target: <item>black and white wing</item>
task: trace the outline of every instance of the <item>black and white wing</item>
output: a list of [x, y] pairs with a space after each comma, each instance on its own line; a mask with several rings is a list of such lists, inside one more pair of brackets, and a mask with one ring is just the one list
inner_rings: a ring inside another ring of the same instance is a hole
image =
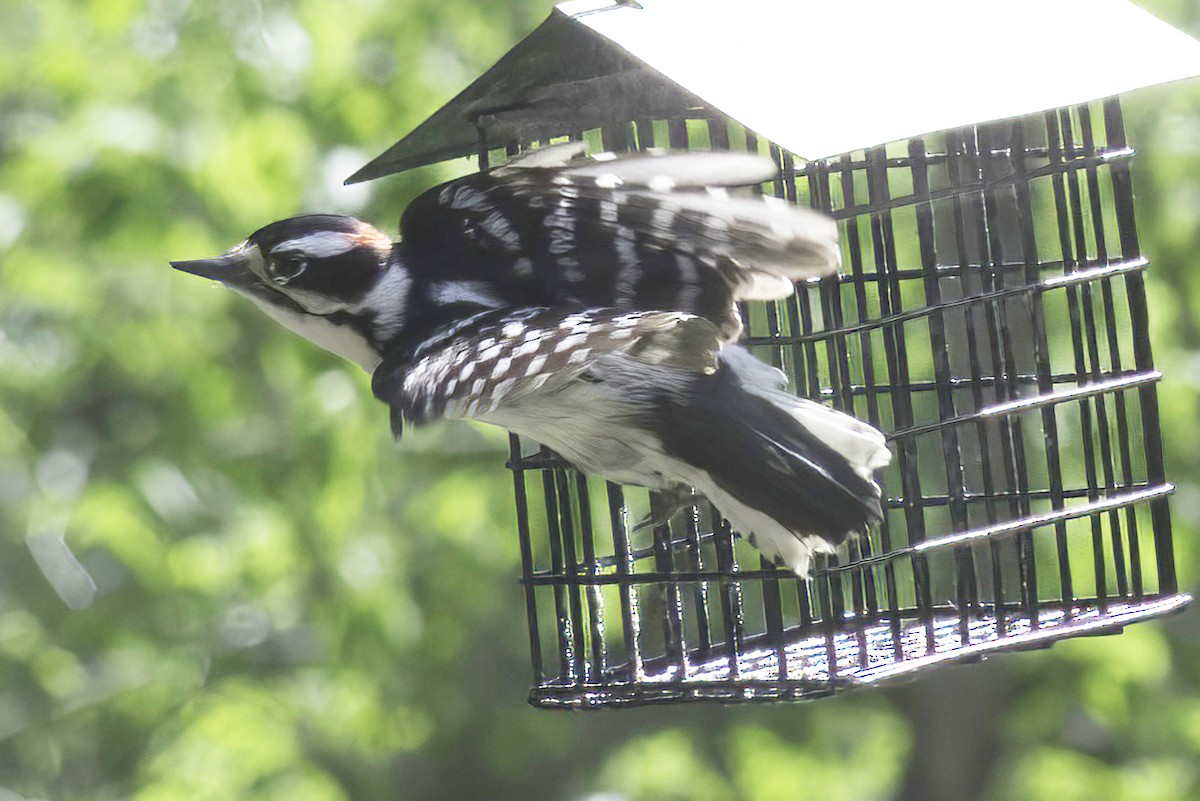
[[572, 311], [559, 308], [532, 308], [515, 313], [486, 312], [447, 329], [406, 357], [385, 361], [375, 374], [374, 391], [392, 406], [394, 430], [439, 418], [470, 418], [496, 424], [546, 445], [577, 468], [613, 481], [659, 489], [695, 486], [761, 549], [805, 575], [813, 552], [827, 551], [880, 518], [880, 492], [872, 473], [889, 459], [883, 435], [851, 417], [781, 390], [780, 375], [734, 344], [725, 344], [713, 322], [684, 312], [631, 312], [612, 308]]
[[482, 418], [533, 393], [552, 394], [556, 389], [581, 378], [603, 356], [627, 352], [649, 365], [666, 361], [702, 373], [715, 371], [720, 340], [714, 325], [698, 316], [674, 311], [641, 312], [609, 308], [581, 310], [541, 307], [480, 313], [443, 329], [410, 353], [387, 358], [373, 374], [374, 395], [391, 405], [393, 432], [399, 437], [404, 423], [418, 425], [438, 419]]
[[833, 273], [840, 263], [836, 226], [828, 217], [773, 198], [731, 195], [729, 191], [774, 179], [777, 169], [770, 160], [754, 155], [725, 152], [682, 152], [582, 158], [582, 145], [571, 144], [537, 150], [501, 168], [455, 180], [424, 193], [409, 206], [401, 219], [401, 258], [419, 281], [459, 284], [495, 301], [493, 306], [606, 307], [629, 310], [672, 309], [704, 317], [717, 325], [726, 339], [736, 338], [741, 326], [732, 304], [740, 300], [781, 298], [791, 293], [794, 281]]

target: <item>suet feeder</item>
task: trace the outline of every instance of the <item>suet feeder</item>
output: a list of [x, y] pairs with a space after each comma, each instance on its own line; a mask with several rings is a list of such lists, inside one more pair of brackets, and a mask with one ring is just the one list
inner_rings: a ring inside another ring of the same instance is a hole
[[[888, 434], [894, 461], [881, 477], [887, 499], [885, 523], [803, 581], [765, 561], [706, 505], [646, 531], [631, 523], [658, 503], [643, 490], [609, 485], [576, 473], [533, 443], [513, 442], [511, 452], [534, 680], [530, 701], [546, 708], [584, 708], [700, 700], [736, 702], [811, 698], [908, 675], [936, 664], [976, 660], [997, 652], [1044, 647], [1067, 637], [1117, 632], [1127, 624], [1177, 611], [1191, 600], [1177, 586], [1159, 414], [1144, 281], [1148, 262], [1138, 244], [1128, 143], [1118, 93], [1200, 73], [1200, 45], [1124, 0], [1014, 0], [984, 9], [952, 0], [801, 2], [797, 0], [577, 0], [567, 3], [455, 99], [350, 180], [363, 180], [475, 152], [483, 169], [504, 157], [563, 138], [585, 139], [597, 149], [734, 148], [764, 153], [777, 161], [781, 177], [763, 190], [831, 213], [842, 225], [843, 274], [801, 285], [788, 301], [746, 307], [747, 345], [789, 374], [795, 391], [870, 421]], [[1098, 44], [1116, 56], [1080, 62], [1080, 52]]]

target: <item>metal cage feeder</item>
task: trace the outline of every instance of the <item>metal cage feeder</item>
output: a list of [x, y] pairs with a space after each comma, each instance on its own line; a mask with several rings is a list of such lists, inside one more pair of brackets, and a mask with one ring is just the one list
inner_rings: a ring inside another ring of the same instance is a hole
[[[744, 308], [746, 342], [765, 361], [784, 369], [798, 394], [820, 400], [876, 425], [888, 434], [893, 463], [881, 475], [887, 508], [882, 526], [822, 563], [808, 581], [766, 561], [705, 503], [669, 523], [638, 531], [630, 522], [659, 507], [645, 490], [614, 485], [581, 475], [535, 444], [512, 439], [513, 472], [534, 682], [530, 702], [553, 709], [685, 701], [748, 702], [824, 696], [939, 665], [1119, 630], [1125, 625], [1181, 609], [1191, 599], [1178, 590], [1143, 273], [1149, 265], [1138, 244], [1127, 139], [1119, 100], [1076, 103], [988, 124], [960, 124], [932, 134], [805, 162], [660, 75], [612, 111], [585, 106], [572, 116], [547, 112], [545, 102], [498, 113], [506, 84], [538, 77], [522, 68], [532, 52], [570, 52], [568, 102], [645, 66], [581, 24], [611, 3], [568, 4], [453, 103], [359, 174], [359, 179], [438, 159], [447, 154], [421, 142], [449, 143], [463, 152], [466, 130], [483, 166], [565, 135], [601, 149], [736, 148], [769, 154], [780, 167], [780, 179], [762, 189], [831, 214], [841, 225], [843, 274], [798, 286], [794, 297]], [[644, 10], [620, 3], [619, 11], [634, 20]]]
[[[783, 170], [777, 194], [822, 209], [843, 222], [846, 274], [801, 286], [790, 300], [746, 309], [747, 342], [764, 359], [786, 370], [796, 391], [868, 420], [888, 433], [895, 460], [882, 476], [888, 510], [882, 527], [803, 581], [765, 561], [708, 507], [638, 538], [628, 522], [656, 502], [642, 492], [587, 480], [542, 451], [512, 450], [538, 705], [582, 706], [692, 699], [731, 701], [804, 698], [906, 674], [935, 663], [978, 658], [994, 651], [1041, 647], [1064, 637], [1110, 631], [1179, 606], [1158, 415], [1142, 273], [1147, 265], [1138, 248], [1120, 106], [1116, 100], [899, 143], [802, 165], [773, 147]], [[668, 120], [670, 146], [730, 145], [727, 119]]]

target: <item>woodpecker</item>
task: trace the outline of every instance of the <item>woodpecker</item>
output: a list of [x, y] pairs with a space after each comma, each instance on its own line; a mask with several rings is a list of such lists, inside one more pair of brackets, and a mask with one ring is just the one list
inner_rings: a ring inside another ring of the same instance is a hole
[[451, 181], [421, 194], [403, 213], [397, 242], [356, 217], [324, 214], [291, 218], [266, 225], [219, 258], [171, 262], [178, 269], [219, 282], [243, 294], [283, 326], [373, 373], [373, 393], [390, 406], [393, 434], [441, 418], [480, 420], [541, 443], [584, 472], [682, 497], [696, 490], [760, 550], [802, 577], [809, 575], [814, 553], [828, 552], [881, 519], [881, 492], [874, 475], [890, 458], [883, 435], [865, 422], [787, 392], [785, 375], [736, 344], [742, 329], [737, 301], [787, 298], [797, 282], [837, 272], [840, 262], [835, 222], [821, 214], [772, 198], [729, 192], [776, 178], [772, 161], [748, 154], [679, 152], [585, 156], [580, 145], [558, 145], [530, 152], [502, 167]]

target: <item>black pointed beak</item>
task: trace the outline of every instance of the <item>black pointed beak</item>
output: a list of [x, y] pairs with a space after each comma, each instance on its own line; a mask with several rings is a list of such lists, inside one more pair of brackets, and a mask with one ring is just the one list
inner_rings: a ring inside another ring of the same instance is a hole
[[236, 251], [216, 258], [169, 262], [172, 267], [183, 272], [220, 282], [228, 286], [238, 288], [247, 288], [260, 282], [256, 275], [249, 269], [249, 260], [241, 253]]
[[170, 262], [171, 266], [178, 270], [205, 278], [225, 282], [235, 270], [242, 265], [236, 263], [231, 257], [226, 256], [217, 258]]

